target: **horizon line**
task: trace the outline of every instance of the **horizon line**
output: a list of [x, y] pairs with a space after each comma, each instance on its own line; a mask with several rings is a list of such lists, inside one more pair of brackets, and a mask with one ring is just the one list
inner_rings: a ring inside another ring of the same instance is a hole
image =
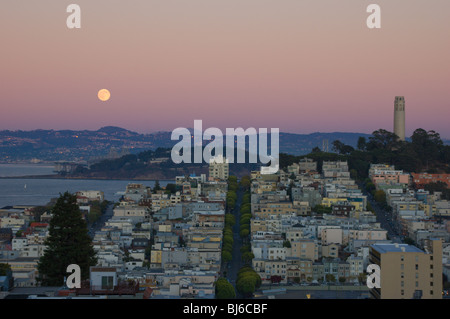
[[[174, 130], [157, 130], [149, 132], [141, 132], [127, 128], [119, 126], [113, 125], [106, 125], [96, 129], [69, 129], [39, 128], [27, 130], [21, 129], [14, 129], [16, 130], [8, 129], [0, 130], [0, 132], [9, 131], [13, 132], [17, 132], [48, 131], [71, 131], [78, 132], [82, 131], [93, 132], [97, 132], [105, 128], [115, 128], [128, 131], [134, 133], [142, 135], [150, 135], [160, 133], [168, 133]], [[302, 133], [287, 131], [281, 131], [280, 129], [279, 133], [282, 134], [305, 135], [322, 134], [350, 134], [373, 135], [373, 132], [369, 133], [350, 131], [332, 131], [328, 132], [320, 131], [314, 131], [307, 133]], [[445, 140], [450, 140], [450, 137], [439, 136]], [[194, 128], [188, 128], [186, 129], [194, 131]], [[393, 133], [393, 131], [384, 129], [385, 130]], [[427, 130], [423, 129], [428, 132], [432, 130]], [[376, 130], [380, 130], [384, 128], [380, 128]], [[411, 138], [408, 135], [407, 138]], [[269, 134], [269, 128], [268, 131]]]

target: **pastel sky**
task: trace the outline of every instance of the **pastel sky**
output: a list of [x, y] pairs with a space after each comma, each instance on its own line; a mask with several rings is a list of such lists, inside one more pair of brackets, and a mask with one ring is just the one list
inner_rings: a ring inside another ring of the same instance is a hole
[[[336, 131], [370, 133], [379, 128], [392, 130], [394, 100], [396, 95], [406, 96], [406, 133], [409, 137], [416, 128], [433, 129], [450, 139], [450, 18], [450, 0], [207, 0], [39, 0], [3, 0], [0, 6], [0, 108], [0, 129], [96, 129], [108, 125], [115, 125], [139, 132], [170, 131], [178, 127], [192, 127], [195, 119], [203, 119], [203, 127], [279, 128], [281, 132], [307, 133]], [[68, 29], [66, 8], [71, 2], [81, 6], [81, 29]], [[366, 6], [376, 2], [381, 8], [381, 29], [368, 29]], [[110, 89], [111, 99], [107, 102], [98, 101], [97, 91], [103, 88]]]

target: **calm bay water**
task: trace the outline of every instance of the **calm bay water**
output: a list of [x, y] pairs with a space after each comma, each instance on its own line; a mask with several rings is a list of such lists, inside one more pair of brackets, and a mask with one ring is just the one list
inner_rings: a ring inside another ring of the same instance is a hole
[[[67, 191], [72, 193], [82, 190], [99, 190], [103, 191], [107, 200], [114, 201], [119, 200], [121, 196], [120, 192], [124, 192], [128, 183], [140, 183], [153, 188], [155, 181], [100, 180], [81, 180], [59, 179], [26, 179], [22, 178], [8, 179], [0, 179], [0, 208], [7, 206], [20, 205], [45, 205], [53, 198], [58, 197], [60, 193]], [[53, 174], [53, 166], [48, 166], [28, 164], [0, 164], [0, 177], [42, 175]], [[164, 186], [171, 181], [160, 181], [160, 186]]]

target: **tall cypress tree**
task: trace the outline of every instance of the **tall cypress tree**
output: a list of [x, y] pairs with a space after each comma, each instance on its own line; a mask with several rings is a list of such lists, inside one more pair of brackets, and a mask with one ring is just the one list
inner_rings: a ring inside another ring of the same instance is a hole
[[75, 195], [66, 192], [59, 197], [51, 212], [52, 216], [49, 225], [49, 235], [45, 242], [46, 248], [44, 254], [40, 259], [38, 263], [39, 280], [43, 286], [62, 286], [64, 283], [64, 277], [71, 275], [65, 271], [70, 264], [76, 264], [80, 267], [82, 280], [89, 278], [89, 266], [96, 266], [97, 260], [96, 255], [92, 245], [92, 241], [88, 233], [87, 225], [77, 204]]

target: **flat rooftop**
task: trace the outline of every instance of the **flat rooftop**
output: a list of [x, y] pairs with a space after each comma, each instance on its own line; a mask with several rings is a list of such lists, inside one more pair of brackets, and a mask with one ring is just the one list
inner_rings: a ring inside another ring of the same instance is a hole
[[370, 246], [372, 247], [376, 250], [381, 253], [396, 252], [414, 252], [418, 253], [419, 252], [424, 253], [424, 251], [420, 249], [415, 246], [406, 244], [374, 244]]

